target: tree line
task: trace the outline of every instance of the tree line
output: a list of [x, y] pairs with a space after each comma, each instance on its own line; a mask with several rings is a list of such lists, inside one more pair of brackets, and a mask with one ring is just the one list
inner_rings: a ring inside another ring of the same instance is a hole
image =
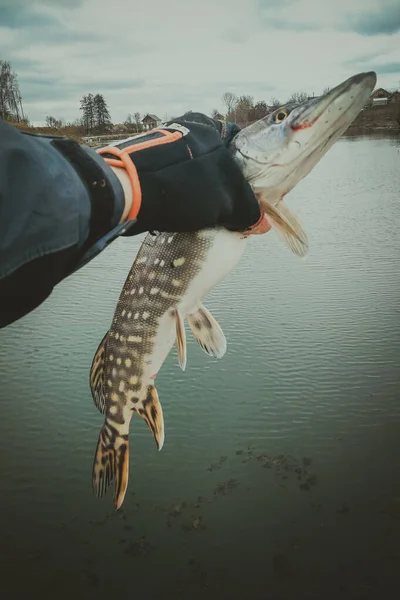
[[[138, 133], [142, 131], [142, 117], [139, 112], [129, 113], [122, 124], [113, 125], [110, 110], [103, 94], [97, 93], [88, 93], [80, 99], [80, 108], [81, 116], [73, 121], [67, 122], [63, 119], [49, 115], [45, 117], [45, 125], [50, 128], [80, 135], [103, 134], [111, 132], [119, 132]], [[215, 118], [222, 118], [243, 125], [250, 123], [262, 118], [273, 110], [290, 102], [302, 103], [309, 97], [304, 91], [292, 93], [288, 99], [282, 102], [276, 97], [271, 97], [268, 103], [263, 100], [255, 102], [254, 97], [250, 95], [237, 95], [231, 92], [223, 93], [222, 100], [225, 109], [223, 115], [216, 109], [211, 110], [211, 116]], [[16, 74], [9, 61], [0, 60], [0, 118], [14, 122], [29, 124], [29, 120], [24, 112], [21, 95]], [[321, 93], [326, 93], [331, 88], [327, 87]]]
[[[238, 96], [231, 92], [225, 92], [222, 97], [222, 101], [225, 108], [225, 114], [221, 114], [217, 109], [213, 109], [211, 116], [216, 117], [222, 116], [227, 120], [243, 124], [253, 122], [262, 118], [272, 111], [284, 105], [293, 102], [300, 103], [308, 100], [308, 94], [304, 92], [293, 92], [288, 99], [283, 102], [276, 97], [272, 97], [268, 103], [263, 100], [255, 102], [253, 96], [249, 95], [244, 95]], [[330, 89], [325, 88], [324, 93]]]

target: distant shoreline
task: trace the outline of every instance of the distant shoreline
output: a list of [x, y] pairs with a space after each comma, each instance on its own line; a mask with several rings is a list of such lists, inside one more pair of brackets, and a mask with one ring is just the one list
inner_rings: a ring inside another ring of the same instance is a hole
[[400, 103], [394, 103], [384, 106], [377, 106], [364, 108], [357, 116], [355, 120], [351, 124], [344, 135], [350, 135], [356, 133], [384, 133], [388, 132], [392, 133], [400, 133]]
[[[359, 113], [354, 121], [342, 135], [342, 137], [349, 137], [359, 135], [374, 135], [379, 134], [400, 135], [400, 103], [393, 103], [385, 106], [373, 107], [366, 107]], [[93, 134], [91, 135], [78, 133], [77, 128], [65, 127], [58, 129], [46, 127], [36, 127], [20, 123], [11, 123], [19, 129], [24, 131], [28, 131], [34, 133], [42, 133], [52, 135], [62, 135], [73, 139], [79, 143], [92, 147], [98, 147], [101, 145], [106, 145], [108, 141], [118, 140], [137, 135], [137, 131], [118, 133], [108, 133], [103, 135]], [[241, 127], [245, 127], [252, 123], [237, 123]]]
[[400, 136], [400, 127], [388, 127], [378, 126], [374, 127], [366, 126], [359, 126], [350, 126], [342, 135], [342, 137], [348, 137], [356, 135], [366, 135], [383, 134], [387, 135]]

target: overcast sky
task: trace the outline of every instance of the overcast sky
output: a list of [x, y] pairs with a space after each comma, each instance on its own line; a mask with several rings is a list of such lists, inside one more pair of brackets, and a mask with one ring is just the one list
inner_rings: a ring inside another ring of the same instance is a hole
[[79, 100], [88, 92], [105, 94], [113, 122], [122, 122], [128, 113], [155, 113], [161, 118], [179, 115], [188, 110], [210, 113], [213, 107], [223, 111], [222, 95], [225, 91], [253, 95], [256, 100], [269, 100], [273, 95], [284, 101], [293, 90], [319, 94], [325, 86], [333, 86], [355, 73], [372, 69], [378, 72], [378, 86], [392, 88], [400, 85], [400, 0], [395, 0], [37, 0], [0, 0], [0, 59], [9, 60], [17, 73], [26, 113], [33, 124], [43, 123], [46, 115], [72, 120], [79, 117]]

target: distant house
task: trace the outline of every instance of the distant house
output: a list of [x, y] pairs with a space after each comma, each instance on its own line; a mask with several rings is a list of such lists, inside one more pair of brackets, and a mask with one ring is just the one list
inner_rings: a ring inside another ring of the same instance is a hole
[[161, 122], [161, 119], [159, 118], [154, 114], [147, 114], [143, 117], [142, 121], [143, 129], [146, 130], [150, 130], [159, 126]]
[[387, 104], [390, 93], [386, 90], [383, 88], [376, 88], [372, 93], [369, 98], [369, 100], [365, 106], [364, 108], [367, 108], [375, 106], [382, 106]]
[[375, 90], [374, 90], [370, 97], [371, 101], [371, 102], [376, 99], [381, 98], [389, 98], [390, 94], [388, 91], [383, 88], [379, 88]]

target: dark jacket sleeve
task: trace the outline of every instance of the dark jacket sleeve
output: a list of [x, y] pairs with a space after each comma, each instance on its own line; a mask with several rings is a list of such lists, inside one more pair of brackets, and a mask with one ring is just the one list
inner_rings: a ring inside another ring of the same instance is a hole
[[0, 327], [4, 327], [32, 310], [47, 298], [57, 283], [98, 254], [107, 244], [119, 234], [122, 226], [118, 226], [124, 207], [123, 187], [110, 168], [94, 150], [62, 137], [37, 135], [22, 132], [0, 120]]

